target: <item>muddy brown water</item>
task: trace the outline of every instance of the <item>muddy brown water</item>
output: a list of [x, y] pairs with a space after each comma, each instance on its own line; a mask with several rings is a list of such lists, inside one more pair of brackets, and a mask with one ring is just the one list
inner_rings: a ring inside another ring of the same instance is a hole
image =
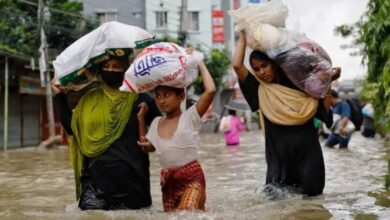
[[384, 181], [387, 165], [385, 158], [386, 150], [381, 139], [366, 139], [358, 133], [353, 134], [349, 150], [329, 149], [323, 149], [326, 167], [326, 185], [322, 196], [306, 199], [296, 195], [291, 195], [285, 199], [277, 201], [272, 201], [266, 198], [261, 192], [265, 177], [266, 168], [263, 139], [259, 131], [250, 131], [242, 134], [241, 146], [225, 147], [222, 134], [202, 133], [201, 138], [201, 146], [199, 150], [199, 158], [205, 172], [207, 188], [207, 212], [186, 212], [166, 213], [162, 212], [161, 194], [159, 183], [159, 176], [160, 168], [156, 155], [151, 153], [151, 175], [153, 204], [150, 208], [142, 210], [96, 211], [80, 211], [75, 200], [74, 182], [67, 147], [61, 147], [55, 150], [39, 151], [34, 148], [28, 148], [9, 150], [6, 154], [1, 151], [0, 160], [0, 219], [176, 219], [357, 219], [390, 219], [390, 205], [380, 201], [379, 196], [389, 202], [389, 194], [385, 194]]

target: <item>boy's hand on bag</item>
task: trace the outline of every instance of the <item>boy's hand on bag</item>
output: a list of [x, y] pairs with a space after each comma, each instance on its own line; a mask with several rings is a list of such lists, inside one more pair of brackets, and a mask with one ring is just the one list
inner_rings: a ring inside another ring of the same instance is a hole
[[140, 109], [138, 113], [137, 114], [137, 118], [142, 119], [143, 119], [148, 111], [148, 105], [144, 102], [143, 102], [139, 104]]

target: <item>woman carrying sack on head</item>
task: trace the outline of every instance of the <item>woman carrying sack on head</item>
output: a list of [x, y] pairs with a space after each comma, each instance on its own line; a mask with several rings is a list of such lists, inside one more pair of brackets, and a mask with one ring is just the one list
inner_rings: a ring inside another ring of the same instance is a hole
[[149, 158], [137, 144], [138, 134], [138, 122], [136, 117], [141, 101], [149, 104], [149, 110], [145, 118], [148, 124], [160, 113], [152, 98], [146, 94], [139, 94], [122, 92], [118, 89], [122, 84], [125, 70], [129, 67], [129, 59], [112, 57], [100, 65], [98, 69], [98, 74], [101, 83], [99, 87], [88, 92], [80, 99], [77, 105], [72, 111], [69, 107], [66, 95], [53, 83], [52, 87], [59, 105], [61, 122], [68, 135], [70, 147], [72, 164], [74, 172], [76, 185], [76, 195], [79, 202], [79, 206], [82, 210], [91, 209], [103, 209], [107, 210], [118, 209], [138, 209], [150, 206], [151, 202], [149, 172]]
[[244, 61], [246, 42], [245, 32], [242, 31], [233, 56], [233, 66], [239, 79], [239, 84], [245, 98], [253, 111], [261, 110], [260, 116], [264, 125], [265, 131], [265, 147], [267, 168], [266, 181], [264, 192], [269, 194], [272, 198], [280, 198], [284, 196], [273, 192], [282, 192], [277, 188], [290, 189], [294, 192], [310, 196], [322, 194], [325, 183], [325, 170], [323, 157], [321, 148], [313, 121], [314, 116], [323, 121], [330, 126], [332, 122], [332, 114], [330, 110], [330, 105], [327, 100], [317, 99], [313, 98], [301, 91], [287, 78], [285, 74], [279, 66], [263, 52], [255, 50], [250, 55], [250, 63], [255, 75], [250, 74], [248, 70], [244, 65]]

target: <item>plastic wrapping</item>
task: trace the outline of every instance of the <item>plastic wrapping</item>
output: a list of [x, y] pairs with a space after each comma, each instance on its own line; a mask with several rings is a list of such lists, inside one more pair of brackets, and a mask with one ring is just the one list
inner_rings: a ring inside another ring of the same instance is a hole
[[330, 58], [323, 49], [313, 42], [307, 41], [307, 42], [300, 44], [293, 48], [277, 55], [274, 59], [281, 67], [289, 79], [299, 88], [315, 98], [324, 98], [331, 86], [331, 78], [333, 73]]
[[145, 92], [153, 89], [159, 85], [164, 85], [179, 88], [184, 88], [194, 81], [198, 73], [198, 65], [203, 58], [203, 54], [196, 52], [188, 55], [185, 49], [173, 43], [161, 42], [152, 45], [144, 49], [134, 60], [130, 67], [126, 72], [124, 81], [120, 89], [122, 91], [127, 91], [135, 93]]
[[331, 78], [333, 74], [332, 67], [332, 63], [330, 57], [322, 47], [302, 34], [297, 33], [274, 27], [270, 25], [259, 23], [257, 28], [251, 29], [250, 28], [256, 25], [248, 26], [247, 38], [248, 40], [248, 45], [252, 48], [260, 50], [264, 52], [272, 59], [278, 63], [291, 81], [299, 88], [315, 98], [323, 98], [327, 92], [331, 85]]
[[153, 41], [151, 34], [141, 28], [114, 21], [112, 22], [107, 22], [91, 32], [77, 40], [62, 52], [53, 63], [56, 83], [61, 87], [76, 90], [81, 89], [90, 83], [97, 79], [96, 72], [97, 64], [105, 60], [109, 59], [110, 56], [121, 57], [128, 56], [132, 54], [137, 45], [142, 45], [148, 40]]
[[222, 132], [226, 132], [231, 130], [231, 116], [223, 116], [220, 122], [219, 126], [219, 130]]
[[333, 121], [334, 121], [330, 129], [333, 132], [340, 135], [341, 137], [346, 138], [346, 136], [350, 134], [355, 131], [356, 128], [352, 121], [348, 120], [348, 122], [346, 126], [344, 128], [344, 133], [341, 132], [342, 129], [341, 128], [343, 119], [341, 115], [337, 114], [333, 114]]
[[372, 104], [370, 103], [366, 104], [362, 109], [362, 113], [364, 117], [370, 118], [374, 118], [374, 112], [375, 112]]
[[274, 0], [272, 1], [266, 2], [259, 4], [248, 4], [247, 6], [234, 10], [228, 12], [233, 18], [236, 22], [236, 30], [239, 31], [246, 27], [245, 24], [249, 24], [255, 22], [260, 21], [264, 23], [272, 25], [276, 27], [285, 27], [285, 21], [287, 17], [288, 13], [288, 8], [279, 0]]
[[[263, 51], [272, 59], [278, 63], [291, 81], [299, 88], [315, 98], [323, 98], [327, 92], [331, 85], [331, 78], [333, 74], [331, 59], [324, 49], [314, 42], [302, 34], [286, 30], [282, 28], [287, 15], [287, 7], [278, 0], [265, 3], [262, 3], [257, 6], [252, 5], [239, 9], [230, 12], [236, 22], [236, 29], [245, 31], [247, 39], [247, 46], [253, 49]], [[247, 12], [241, 14], [238, 12]]]

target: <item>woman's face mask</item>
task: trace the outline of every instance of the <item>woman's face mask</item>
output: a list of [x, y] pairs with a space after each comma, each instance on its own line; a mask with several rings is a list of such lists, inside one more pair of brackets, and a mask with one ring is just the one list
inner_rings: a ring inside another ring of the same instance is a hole
[[120, 86], [122, 84], [124, 76], [125, 69], [123, 65], [119, 60], [115, 59], [110, 59], [103, 64], [101, 72], [101, 76], [103, 81], [108, 85], [112, 87]]
[[122, 84], [124, 77], [124, 72], [109, 71], [103, 70], [102, 69], [101, 74], [102, 80], [109, 86], [114, 87], [119, 86]]

